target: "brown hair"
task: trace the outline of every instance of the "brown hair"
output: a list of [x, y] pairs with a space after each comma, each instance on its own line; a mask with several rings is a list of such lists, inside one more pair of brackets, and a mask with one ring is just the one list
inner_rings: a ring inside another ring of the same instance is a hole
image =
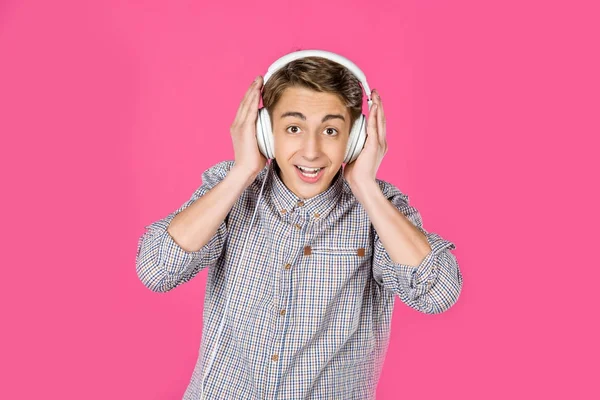
[[296, 86], [303, 87], [320, 92], [327, 92], [337, 95], [348, 110], [351, 116], [350, 131], [355, 120], [362, 114], [363, 91], [359, 80], [345, 67], [338, 63], [322, 57], [312, 56], [292, 61], [274, 73], [268, 80], [264, 86], [262, 95], [264, 107], [268, 110], [271, 121], [273, 120], [272, 111], [286, 88]]

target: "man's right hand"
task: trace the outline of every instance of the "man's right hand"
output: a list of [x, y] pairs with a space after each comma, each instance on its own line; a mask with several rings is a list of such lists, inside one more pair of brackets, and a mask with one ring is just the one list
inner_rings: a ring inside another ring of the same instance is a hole
[[234, 120], [230, 128], [231, 135], [235, 154], [235, 162], [233, 168], [248, 175], [249, 180], [253, 180], [264, 167], [266, 165], [267, 159], [262, 154], [259, 149], [256, 136], [256, 125], [258, 112], [258, 108], [263, 80], [263, 76], [258, 76], [248, 89], [244, 97], [241, 102]]

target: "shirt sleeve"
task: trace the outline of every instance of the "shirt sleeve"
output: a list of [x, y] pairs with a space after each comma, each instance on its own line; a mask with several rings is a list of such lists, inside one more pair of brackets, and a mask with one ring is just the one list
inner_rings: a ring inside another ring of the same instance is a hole
[[388, 200], [408, 218], [427, 238], [431, 250], [418, 266], [413, 266], [394, 262], [384, 247], [377, 233], [373, 227], [374, 250], [373, 255], [373, 276], [377, 283], [396, 294], [407, 305], [421, 312], [429, 314], [437, 314], [445, 311], [455, 304], [462, 289], [463, 279], [456, 257], [449, 251], [457, 248], [454, 244], [435, 233], [429, 232], [423, 228], [422, 218], [418, 210], [409, 204], [409, 197], [398, 190], [395, 186], [383, 181], [379, 181], [382, 191]]
[[194, 252], [189, 252], [180, 247], [172, 238], [167, 229], [173, 218], [196, 201], [223, 180], [233, 165], [234, 161], [223, 161], [206, 170], [202, 175], [202, 184], [181, 207], [164, 218], [153, 222], [145, 227], [145, 231], [138, 240], [136, 258], [136, 271], [139, 278], [146, 287], [155, 292], [167, 292], [188, 281], [204, 268], [214, 266], [223, 250], [227, 235], [227, 218], [221, 223], [216, 232], [205, 246]]

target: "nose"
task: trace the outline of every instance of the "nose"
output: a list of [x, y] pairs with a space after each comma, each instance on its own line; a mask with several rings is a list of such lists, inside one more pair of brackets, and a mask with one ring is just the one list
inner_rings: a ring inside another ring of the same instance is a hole
[[303, 152], [304, 158], [308, 161], [313, 161], [319, 157], [321, 152], [321, 148], [320, 139], [317, 134], [306, 134], [305, 139]]

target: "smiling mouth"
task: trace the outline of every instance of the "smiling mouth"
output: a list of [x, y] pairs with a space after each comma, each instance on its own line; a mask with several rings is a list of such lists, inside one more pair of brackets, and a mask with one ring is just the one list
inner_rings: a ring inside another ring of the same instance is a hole
[[314, 168], [306, 168], [295, 165], [296, 168], [304, 175], [308, 177], [316, 177], [318, 174], [323, 168], [324, 167]]

